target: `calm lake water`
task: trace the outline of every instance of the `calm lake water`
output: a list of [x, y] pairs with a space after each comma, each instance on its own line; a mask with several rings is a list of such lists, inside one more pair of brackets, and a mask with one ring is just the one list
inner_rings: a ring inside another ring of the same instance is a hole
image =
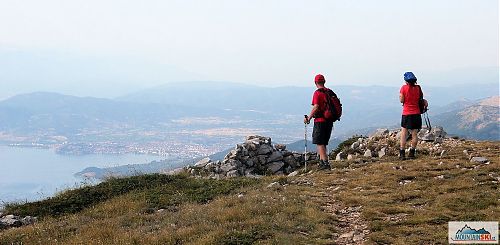
[[87, 167], [111, 167], [129, 164], [133, 164], [148, 163], [154, 160], [160, 160], [166, 158], [161, 156], [128, 154], [120, 155], [106, 155], [98, 154], [78, 156], [68, 155], [58, 155], [54, 151], [46, 149], [23, 148], [19, 148], [4, 146], [0, 146], [0, 206], [6, 202], [42, 199], [52, 195], [59, 191], [79, 186], [83, 184], [84, 180], [74, 177], [75, 173], [80, 171]]

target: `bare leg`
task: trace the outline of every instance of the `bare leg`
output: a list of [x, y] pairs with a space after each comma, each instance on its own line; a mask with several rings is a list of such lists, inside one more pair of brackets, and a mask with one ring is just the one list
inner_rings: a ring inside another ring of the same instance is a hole
[[[408, 131], [407, 129], [402, 127], [401, 130], [400, 147], [400, 149], [405, 149], [406, 145]], [[412, 139], [413, 141], [413, 138]]]
[[318, 154], [320, 155], [320, 160], [328, 161], [326, 160], [328, 160], [327, 151], [326, 145], [317, 145]]
[[416, 148], [418, 142], [418, 138], [417, 133], [418, 135], [418, 131], [417, 129], [413, 129], [412, 131], [411, 129], [412, 137], [411, 142], [411, 146], [413, 149], [417, 149]]

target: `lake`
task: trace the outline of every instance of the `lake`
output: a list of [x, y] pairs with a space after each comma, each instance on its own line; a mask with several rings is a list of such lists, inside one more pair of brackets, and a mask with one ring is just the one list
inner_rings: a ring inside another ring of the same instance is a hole
[[56, 192], [70, 188], [81, 186], [85, 180], [74, 177], [75, 173], [80, 171], [87, 167], [111, 167], [129, 164], [133, 164], [148, 163], [154, 160], [161, 160], [166, 158], [161, 156], [132, 154], [114, 155], [97, 154], [87, 155], [60, 155], [49, 149], [20, 148], [4, 146], [0, 146], [0, 206], [6, 202], [18, 201], [22, 201], [26, 200], [31, 201], [40, 199], [54, 195]]

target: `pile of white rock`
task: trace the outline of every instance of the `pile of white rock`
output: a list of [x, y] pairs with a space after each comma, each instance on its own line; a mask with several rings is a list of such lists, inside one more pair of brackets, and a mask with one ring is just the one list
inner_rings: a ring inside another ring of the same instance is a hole
[[[253, 177], [272, 174], [277, 175], [291, 173], [304, 166], [304, 155], [300, 153], [286, 150], [286, 145], [280, 144], [272, 144], [271, 138], [257, 135], [247, 136], [244, 144], [239, 144], [225, 156], [222, 161], [213, 161], [208, 158], [203, 159], [192, 166], [190, 166], [168, 172], [168, 174], [174, 174], [182, 171], [186, 171], [195, 176], [204, 176], [212, 178], [219, 178], [245, 176]], [[307, 160], [312, 161], [317, 160], [317, 154], [313, 152], [307, 154]]]
[[[401, 130], [379, 129], [369, 137], [360, 137], [350, 145], [343, 148], [335, 157], [335, 161], [350, 160], [365, 160], [369, 159], [373, 160], [387, 156], [398, 156], [399, 152], [399, 144], [401, 136]], [[443, 145], [449, 141], [459, 141], [458, 139], [446, 138], [447, 134], [442, 127], [438, 126], [428, 130], [424, 128], [418, 134], [419, 143], [417, 148], [417, 152], [433, 155], [444, 154]]]
[[14, 227], [18, 227], [35, 223], [38, 219], [36, 217], [28, 216], [23, 217], [14, 215], [7, 215], [3, 216], [3, 215], [0, 211], [0, 230]]

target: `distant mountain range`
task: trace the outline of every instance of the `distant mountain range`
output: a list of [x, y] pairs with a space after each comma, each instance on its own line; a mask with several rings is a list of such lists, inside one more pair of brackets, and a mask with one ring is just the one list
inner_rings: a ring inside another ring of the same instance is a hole
[[[18, 95], [0, 102], [0, 131], [21, 132], [26, 134], [43, 131], [67, 135], [78, 133], [81, 129], [91, 129], [121, 125], [131, 128], [139, 126], [148, 126], [160, 124], [184, 117], [218, 117], [222, 120], [229, 118], [243, 118], [257, 123], [269, 119], [286, 119], [290, 127], [300, 131], [303, 115], [309, 112], [313, 87], [283, 87], [271, 88], [231, 83], [191, 82], [193, 83], [174, 83], [111, 99], [70, 96], [52, 93], [35, 93]], [[452, 128], [451, 132], [469, 137], [487, 138], [488, 131], [495, 129], [495, 124], [478, 122], [484, 120], [488, 122], [498, 119], [498, 110], [486, 105], [474, 106], [475, 100], [498, 95], [498, 84], [487, 84], [485, 85], [468, 85], [448, 87], [437, 87], [423, 86], [425, 95], [430, 104], [430, 109], [435, 124], [442, 124], [447, 128]], [[363, 128], [374, 128], [399, 124], [401, 108], [398, 98], [399, 88], [376, 86], [365, 87], [357, 86], [336, 86], [332, 83], [330, 86], [340, 97], [345, 110], [340, 122], [336, 123], [334, 134], [343, 134]], [[472, 117], [466, 117], [470, 114], [476, 115]], [[233, 128], [239, 125], [231, 124]]]
[[[258, 111], [273, 115], [282, 114], [303, 115], [309, 112], [313, 93], [315, 89], [313, 84], [309, 87], [280, 87], [272, 88], [221, 82], [194, 82], [190, 83], [172, 83], [116, 98], [120, 101], [147, 103], [156, 103], [168, 105], [203, 105], [207, 107], [230, 110], [247, 110]], [[371, 86], [337, 86], [333, 84], [326, 84], [334, 90], [341, 99], [344, 109], [344, 114], [340, 122], [336, 126], [336, 133], [344, 133], [357, 129], [371, 127], [380, 127], [386, 125], [391, 125], [398, 122], [402, 108], [398, 101], [399, 87]], [[422, 85], [425, 95], [431, 106], [431, 110], [437, 110], [455, 101], [474, 100], [498, 95], [498, 84], [480, 84], [478, 85], [459, 85], [451, 87], [435, 87]]]

